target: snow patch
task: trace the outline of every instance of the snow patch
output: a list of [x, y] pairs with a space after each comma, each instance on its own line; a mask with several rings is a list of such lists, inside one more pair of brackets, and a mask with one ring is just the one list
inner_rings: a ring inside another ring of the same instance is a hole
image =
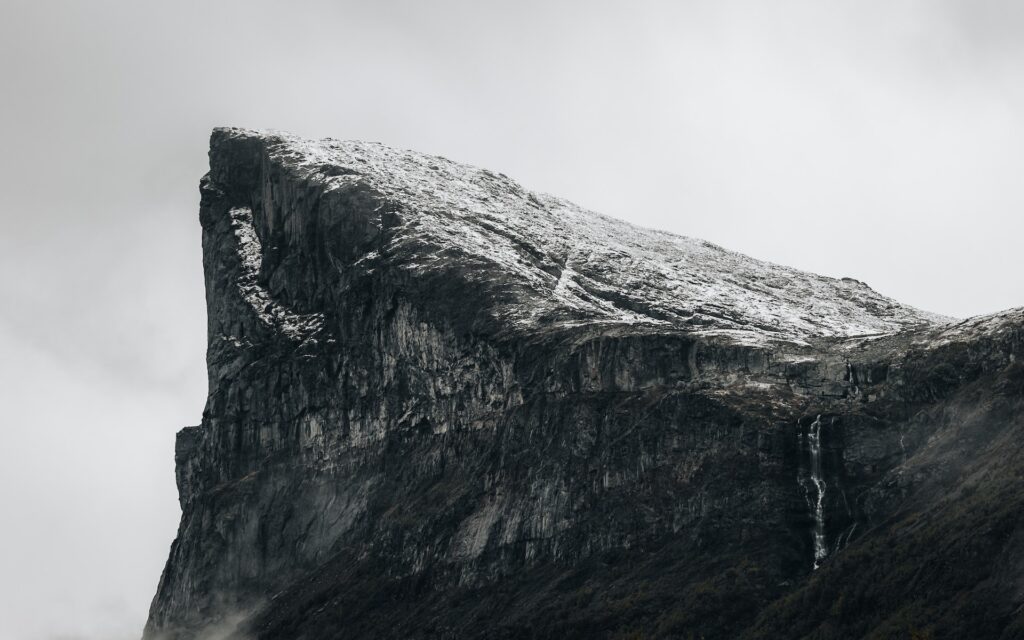
[[[237, 207], [229, 210], [230, 224], [236, 240], [236, 250], [241, 264], [237, 281], [239, 290], [243, 298], [250, 306], [261, 323], [281, 333], [292, 340], [302, 342], [323, 330], [324, 317], [321, 313], [305, 314], [296, 313], [274, 299], [268, 290], [259, 284], [258, 278], [262, 262], [262, 246], [255, 229], [251, 210], [246, 207]], [[232, 341], [238, 346], [238, 339]]]

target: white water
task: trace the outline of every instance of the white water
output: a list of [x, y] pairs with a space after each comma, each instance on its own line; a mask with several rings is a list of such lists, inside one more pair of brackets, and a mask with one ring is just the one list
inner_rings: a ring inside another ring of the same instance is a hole
[[[819, 414], [810, 426], [807, 435], [808, 448], [810, 456], [809, 483], [807, 473], [802, 471], [799, 481], [805, 492], [805, 500], [814, 518], [813, 535], [814, 569], [817, 569], [828, 554], [825, 536], [825, 522], [824, 515], [826, 484], [823, 477], [821, 454], [821, 434], [822, 422]], [[811, 497], [811, 485], [815, 493], [813, 503]]]

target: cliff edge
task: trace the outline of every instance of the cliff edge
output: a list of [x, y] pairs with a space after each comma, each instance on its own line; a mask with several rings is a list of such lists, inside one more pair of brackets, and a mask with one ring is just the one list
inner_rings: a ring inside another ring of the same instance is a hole
[[636, 227], [523, 188], [504, 175], [374, 143], [301, 139], [283, 134], [217, 128], [211, 138], [210, 171], [200, 184], [207, 305], [209, 394], [201, 425], [181, 430], [175, 452], [182, 518], [145, 627], [148, 639], [219, 638], [811, 638], [1014, 638], [1024, 633], [1023, 458], [1017, 454], [1024, 431], [1024, 310], [959, 321], [904, 306], [849, 278], [832, 279], [756, 260], [703, 241]]

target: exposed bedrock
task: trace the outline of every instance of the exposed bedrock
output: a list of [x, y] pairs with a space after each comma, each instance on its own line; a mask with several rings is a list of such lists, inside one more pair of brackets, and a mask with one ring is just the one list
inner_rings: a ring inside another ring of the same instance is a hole
[[[963, 637], [960, 620], [986, 620], [980, 637], [1016, 637], [1024, 591], [1018, 513], [1024, 496], [1019, 486], [1024, 319], [1020, 310], [959, 323], [898, 304], [852, 279], [835, 280], [763, 263], [700, 241], [639, 229], [523, 188], [501, 175], [371, 143], [302, 140], [281, 135], [219, 128], [211, 139], [210, 172], [200, 184], [208, 320], [209, 395], [202, 422], [179, 433], [175, 454], [182, 520], [152, 606], [145, 637], [169, 640], [235, 631], [238, 638], [701, 637]], [[967, 613], [956, 619], [941, 604], [950, 598]], [[930, 550], [906, 554], [905, 544], [920, 540]], [[881, 559], [887, 572], [877, 576], [867, 555]], [[964, 553], [973, 569], [961, 580]]]

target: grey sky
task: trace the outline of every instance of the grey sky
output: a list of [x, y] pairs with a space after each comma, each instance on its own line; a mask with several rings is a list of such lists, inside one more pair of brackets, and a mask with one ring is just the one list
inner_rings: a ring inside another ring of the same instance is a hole
[[680, 2], [154, 2], [142, 1], [52, 2], [5, 0], [0, 5], [0, 268], [0, 400], [4, 409], [0, 461], [0, 638], [136, 638], [176, 526], [178, 514], [173, 478], [173, 433], [198, 421], [205, 397], [205, 317], [197, 206], [209, 130], [218, 124], [281, 129], [308, 136], [371, 139], [504, 171], [526, 185], [638, 223], [704, 238], [757, 257], [834, 276], [853, 276], [894, 298], [930, 310], [964, 317], [1024, 304], [1024, 14], [1024, 3], [1011, 0]]

